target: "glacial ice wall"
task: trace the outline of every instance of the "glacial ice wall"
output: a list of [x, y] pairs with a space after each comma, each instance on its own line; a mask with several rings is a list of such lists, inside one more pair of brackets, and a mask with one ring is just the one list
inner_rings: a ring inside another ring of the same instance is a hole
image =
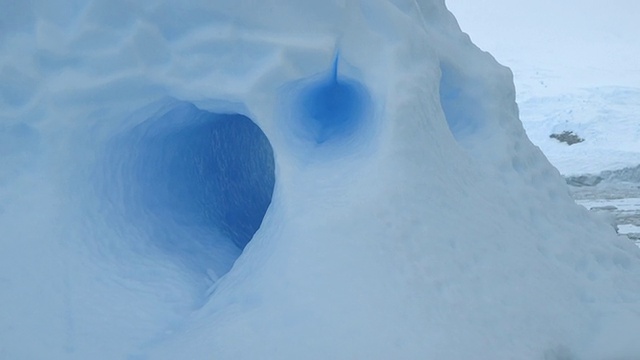
[[640, 354], [634, 336], [640, 328], [640, 259], [638, 250], [572, 202], [558, 173], [529, 141], [520, 125], [510, 71], [474, 46], [440, 0], [320, 1], [89, 1], [3, 2], [0, 18], [0, 247], [0, 357], [70, 359], [210, 359], [303, 358], [436, 359], [599, 359]]

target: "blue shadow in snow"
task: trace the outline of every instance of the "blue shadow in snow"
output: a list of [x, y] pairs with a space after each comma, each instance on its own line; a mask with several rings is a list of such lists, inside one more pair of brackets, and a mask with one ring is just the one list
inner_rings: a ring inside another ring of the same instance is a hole
[[[119, 169], [119, 180], [128, 195], [123, 197], [126, 220], [146, 232], [151, 244], [171, 256], [177, 257], [181, 264], [200, 269], [216, 268], [212, 261], [224, 262], [226, 271], [260, 226], [271, 200], [275, 181], [273, 152], [267, 137], [252, 120], [240, 114], [219, 114], [201, 110], [189, 103], [178, 103], [169, 110], [136, 126], [123, 136], [113, 148], [111, 166]], [[209, 254], [217, 250], [229, 255]]]
[[483, 119], [485, 116], [485, 111], [480, 101], [482, 88], [459, 72], [454, 66], [445, 63], [441, 63], [440, 98], [441, 106], [444, 112], [449, 129], [457, 141], [463, 141], [467, 137], [478, 132], [481, 128]]
[[371, 107], [370, 95], [365, 87], [355, 80], [340, 77], [338, 71], [338, 57], [336, 57], [330, 72], [319, 77], [302, 81], [296, 103], [298, 107], [296, 114], [304, 130], [317, 144], [321, 144], [329, 140], [345, 138], [354, 134], [365, 118]]

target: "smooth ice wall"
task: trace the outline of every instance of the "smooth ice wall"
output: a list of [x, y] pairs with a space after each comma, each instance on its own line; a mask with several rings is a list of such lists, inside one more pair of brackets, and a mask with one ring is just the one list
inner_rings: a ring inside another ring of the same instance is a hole
[[[92, 358], [258, 358], [267, 355], [280, 358], [558, 358], [602, 352], [605, 356], [634, 354], [633, 323], [638, 314], [639, 274], [637, 249], [615, 237], [611, 228], [594, 221], [570, 200], [560, 177], [526, 137], [518, 119], [510, 71], [473, 46], [440, 1], [315, 1], [211, 2], [46, 1], [3, 3], [1, 131], [0, 209], [2, 336], [0, 354], [7, 357]], [[220, 190], [220, 184], [233, 185], [235, 173], [260, 175], [234, 190]], [[250, 204], [247, 222], [221, 204]]]

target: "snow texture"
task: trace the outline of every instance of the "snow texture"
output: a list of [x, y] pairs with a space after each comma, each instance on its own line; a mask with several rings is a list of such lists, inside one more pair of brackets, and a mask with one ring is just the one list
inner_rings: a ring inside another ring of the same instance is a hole
[[0, 358], [15, 359], [604, 359], [640, 357], [640, 250], [570, 198], [562, 176], [529, 141], [519, 120], [511, 71], [471, 44], [442, 0], [316, 1], [108, 1], [37, 0], [0, 2], [0, 218]]

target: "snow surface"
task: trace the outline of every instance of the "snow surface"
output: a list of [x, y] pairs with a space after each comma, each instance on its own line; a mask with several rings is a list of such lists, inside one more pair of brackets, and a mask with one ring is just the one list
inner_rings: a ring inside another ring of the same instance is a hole
[[0, 309], [0, 359], [261, 359], [591, 359], [632, 358], [640, 355], [640, 249], [615, 234], [612, 227], [573, 202], [559, 173], [527, 138], [518, 117], [511, 72], [471, 44], [441, 0], [341, 1], [192, 2], [97, 0], [89, 2], [43, 1], [3, 2], [0, 17], [0, 157]]
[[[603, 171], [634, 167], [640, 164], [640, 101], [640, 88], [614, 87], [595, 87], [556, 97], [540, 97], [522, 101], [520, 107], [522, 113], [527, 115], [527, 133], [561, 172], [566, 175], [597, 174]], [[586, 141], [570, 146], [550, 138], [548, 134], [556, 134], [565, 131], [573, 131]]]

